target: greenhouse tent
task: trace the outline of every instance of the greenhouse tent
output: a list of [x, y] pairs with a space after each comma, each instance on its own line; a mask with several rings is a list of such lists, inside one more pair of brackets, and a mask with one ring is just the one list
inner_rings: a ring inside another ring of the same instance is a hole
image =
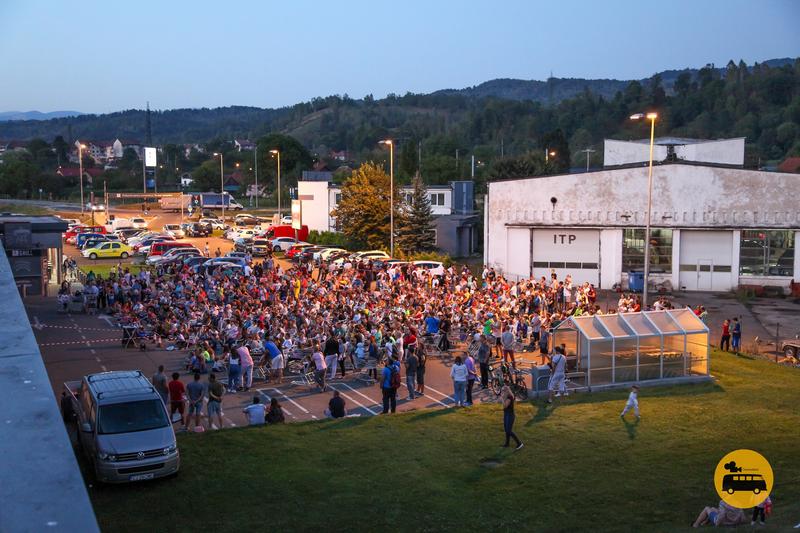
[[581, 382], [587, 387], [594, 387], [638, 382], [652, 380], [692, 380], [709, 377], [709, 329], [690, 308], [683, 309], [569, 317], [558, 325], [553, 334], [554, 346], [563, 346], [567, 355], [569, 376], [572, 382], [577, 384]]

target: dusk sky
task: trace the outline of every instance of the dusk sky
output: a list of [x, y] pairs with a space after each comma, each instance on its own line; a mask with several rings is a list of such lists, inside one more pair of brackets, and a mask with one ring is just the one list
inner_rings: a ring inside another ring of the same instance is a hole
[[0, 85], [0, 111], [71, 110], [96, 113], [143, 107], [148, 99], [153, 109], [239, 105], [270, 107], [289, 105], [318, 96], [346, 93], [357, 99], [371, 93], [377, 98], [390, 93], [423, 92], [474, 85], [495, 78], [545, 79], [550, 76], [629, 79], [646, 77], [657, 71], [744, 59], [748, 64], [765, 59], [800, 56], [800, 2], [792, 0], [673, 0], [657, 3], [634, 1], [496, 1], [314, 2], [305, 0], [249, 2], [158, 1], [119, 2], [44, 0], [1, 0], [0, 5], [0, 49], [3, 53], [3, 81]]

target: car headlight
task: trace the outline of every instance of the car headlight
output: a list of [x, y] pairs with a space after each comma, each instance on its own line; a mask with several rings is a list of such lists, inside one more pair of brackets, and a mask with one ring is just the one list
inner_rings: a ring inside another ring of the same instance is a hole
[[177, 450], [177, 446], [174, 444], [170, 446], [163, 449], [164, 456], [165, 455], [169, 455], [173, 453]]
[[113, 454], [108, 454], [104, 452], [99, 452], [98, 455], [99, 458], [104, 461], [109, 461], [111, 462], [116, 461], [117, 457]]

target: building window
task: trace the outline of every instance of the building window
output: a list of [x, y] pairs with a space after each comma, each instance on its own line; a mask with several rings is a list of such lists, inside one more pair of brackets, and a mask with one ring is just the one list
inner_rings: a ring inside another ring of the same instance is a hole
[[[672, 273], [672, 229], [651, 229], [650, 248], [650, 272], [655, 273]], [[645, 229], [641, 228], [623, 230], [622, 268], [624, 272], [644, 268], [644, 249]]]
[[336, 206], [340, 204], [342, 197], [342, 193], [334, 193], [334, 206]]
[[404, 195], [403, 197], [406, 204], [410, 206], [413, 205], [413, 194], [411, 193], [404, 193]]
[[740, 244], [740, 274], [744, 275], [765, 276], [793, 276], [794, 266], [794, 231], [788, 230], [777, 230], [773, 231], [759, 230], [742, 230]]
[[444, 193], [431, 193], [430, 196], [430, 204], [433, 206], [443, 206], [445, 205], [444, 201], [445, 195]]

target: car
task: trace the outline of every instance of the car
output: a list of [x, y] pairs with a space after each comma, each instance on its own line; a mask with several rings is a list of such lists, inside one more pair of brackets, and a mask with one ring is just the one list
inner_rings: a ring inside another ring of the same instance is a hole
[[136, 244], [132, 245], [132, 248], [135, 253], [146, 255], [149, 253], [151, 245], [158, 242], [171, 241], [175, 240], [173, 238], [168, 236], [159, 235], [157, 236], [151, 236]]
[[157, 254], [148, 256], [146, 260], [147, 264], [162, 264], [167, 261], [176, 259], [180, 260], [185, 256], [201, 256], [201, 251], [194, 247], [175, 246], [166, 250], [160, 255]]
[[797, 354], [800, 354], [800, 339], [795, 339], [791, 340], [783, 341], [781, 349], [784, 355], [791, 358], [800, 359]]
[[86, 225], [78, 225], [71, 228], [64, 234], [64, 238], [66, 242], [71, 244], [75, 244], [77, 235], [83, 233], [96, 233], [105, 235], [107, 232], [105, 226], [99, 225], [92, 226]]
[[445, 272], [445, 268], [441, 262], [435, 261], [420, 260], [418, 261], [413, 261], [412, 264], [417, 268], [422, 268], [426, 270], [433, 276], [443, 276]]
[[111, 242], [111, 240], [104, 237], [102, 238], [91, 238], [84, 240], [79, 249], [83, 250], [96, 247], [100, 244], [106, 242]]
[[207, 226], [211, 230], [209, 231], [223, 230], [223, 231], [227, 229], [227, 225], [223, 224], [221, 220], [216, 218], [211, 218], [206, 217], [199, 219], [199, 223]]
[[283, 225], [291, 225], [292, 223], [292, 218], [290, 215], [286, 215], [281, 218], [280, 224]]
[[179, 224], [165, 224], [163, 228], [164, 233], [173, 237], [177, 239], [181, 239], [186, 236], [184, 231]]
[[133, 228], [127, 228], [123, 229], [119, 229], [114, 232], [120, 239], [127, 242], [130, 239], [142, 233], [144, 231], [139, 229]]
[[279, 251], [286, 252], [295, 245], [299, 242], [293, 238], [289, 237], [278, 237], [271, 240], [270, 243], [272, 250], [277, 252]]
[[147, 229], [148, 225], [147, 221], [143, 218], [139, 217], [135, 217], [130, 219], [133, 228], [140, 229]]
[[93, 233], [81, 233], [75, 236], [75, 244], [77, 248], [81, 249], [84, 243], [88, 240], [105, 240], [105, 234], [97, 233], [91, 232]]
[[293, 258], [302, 262], [306, 261], [310, 261], [314, 258], [314, 254], [328, 248], [325, 246], [320, 246], [316, 245], [314, 246], [306, 247]]
[[63, 221], [68, 224], [68, 229], [70, 229], [75, 226], [81, 225], [81, 221], [79, 219], [71, 218], [62, 218]]
[[242, 229], [232, 228], [226, 232], [224, 237], [228, 240], [234, 241], [241, 238], [254, 238], [259, 232], [253, 229]]
[[200, 216], [204, 218], [214, 219], [215, 220], [219, 220], [219, 219], [215, 212], [210, 210], [204, 209], [201, 212]]
[[95, 203], [87, 202], [86, 205], [86, 209], [96, 212], [105, 210], [105, 205], [102, 203]]
[[180, 258], [184, 266], [186, 266], [191, 269], [194, 269], [195, 266], [202, 264], [209, 259], [201, 255], [199, 256], [193, 256], [184, 256]]
[[259, 224], [259, 220], [256, 216], [248, 214], [237, 214], [234, 218], [234, 224], [238, 226], [253, 226]]
[[125, 259], [129, 257], [132, 252], [131, 247], [124, 243], [111, 241], [113, 242], [109, 242], [99, 243], [97, 247], [93, 248], [89, 248], [82, 251], [82, 256], [93, 260], [100, 258], [118, 258]]
[[174, 248], [195, 248], [191, 243], [183, 241], [165, 240], [166, 241], [155, 242], [151, 244], [148, 252], [147, 257], [163, 255], [167, 251]]
[[246, 252], [235, 251], [231, 251], [226, 254], [223, 258], [238, 258], [246, 260], [249, 254]]
[[357, 261], [367, 261], [373, 259], [379, 259], [383, 260], [392, 258], [387, 253], [381, 250], [372, 250], [368, 251], [357, 252], [353, 255], [353, 259]]
[[294, 245], [287, 250], [285, 254], [287, 258], [291, 259], [295, 259], [298, 254], [302, 252], [303, 249], [313, 246], [313, 244], [301, 242]]
[[252, 238], [239, 238], [234, 240], [234, 250], [238, 252], [246, 252], [250, 251], [252, 246], [253, 240]]
[[211, 233], [211, 227], [201, 223], [196, 222], [194, 223], [190, 223], [185, 226], [184, 232], [187, 237], [208, 237]]
[[330, 257], [336, 254], [344, 253], [348, 253], [347, 250], [340, 248], [328, 248], [315, 254], [315, 259], [321, 261], [328, 261]]

